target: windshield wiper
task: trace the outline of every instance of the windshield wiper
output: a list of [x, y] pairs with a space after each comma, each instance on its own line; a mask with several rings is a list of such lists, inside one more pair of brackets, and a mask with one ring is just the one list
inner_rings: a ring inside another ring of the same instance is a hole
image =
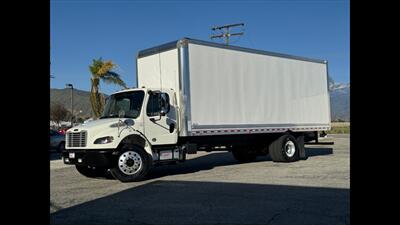
[[118, 115], [109, 115], [107, 116], [103, 116], [98, 119], [109, 118], [118, 118]]

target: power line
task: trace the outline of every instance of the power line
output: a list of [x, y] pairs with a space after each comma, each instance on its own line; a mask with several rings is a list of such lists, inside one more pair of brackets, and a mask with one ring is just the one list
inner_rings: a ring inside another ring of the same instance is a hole
[[213, 31], [219, 30], [223, 32], [222, 33], [217, 35], [212, 35], [211, 34], [210, 39], [219, 38], [225, 38], [226, 44], [227, 45], [229, 45], [229, 41], [231, 36], [237, 36], [244, 35], [244, 32], [234, 33], [230, 33], [230, 29], [231, 27], [244, 26], [244, 23], [239, 23], [235, 24], [231, 24], [220, 26], [216, 26], [211, 28], [212, 32]]

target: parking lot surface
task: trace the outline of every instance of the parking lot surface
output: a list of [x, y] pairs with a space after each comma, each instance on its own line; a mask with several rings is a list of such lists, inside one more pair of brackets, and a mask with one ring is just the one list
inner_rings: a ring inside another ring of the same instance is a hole
[[56, 153], [51, 154], [50, 183], [50, 224], [141, 224], [145, 225], [156, 224], [178, 224], [225, 225], [244, 224], [248, 225], [285, 224], [349, 224], [350, 163], [349, 142], [349, 134], [332, 135], [325, 141], [334, 141], [335, 145], [318, 145], [306, 146], [308, 159], [292, 163], [274, 163], [268, 156], [260, 157], [254, 162], [242, 164], [237, 163], [230, 152], [203, 152], [193, 155], [188, 155], [188, 159], [185, 163], [157, 167], [151, 170], [146, 180], [132, 183], [122, 183], [115, 179], [87, 178], [79, 174], [73, 166], [64, 164]]

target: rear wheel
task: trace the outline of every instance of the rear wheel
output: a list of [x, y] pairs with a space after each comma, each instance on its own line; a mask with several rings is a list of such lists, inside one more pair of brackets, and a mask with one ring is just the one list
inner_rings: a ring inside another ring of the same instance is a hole
[[299, 147], [296, 138], [289, 134], [285, 134], [274, 141], [269, 145], [269, 152], [271, 157], [274, 162], [290, 162], [297, 161], [299, 158]]
[[83, 175], [90, 178], [99, 177], [106, 177], [107, 172], [107, 168], [101, 168], [91, 167], [83, 165], [75, 165], [78, 172]]
[[112, 176], [122, 182], [129, 182], [138, 181], [144, 178], [150, 168], [151, 164], [151, 159], [147, 153], [144, 149], [132, 144], [125, 144], [121, 149], [120, 153], [118, 157], [118, 161], [115, 167], [110, 169]]

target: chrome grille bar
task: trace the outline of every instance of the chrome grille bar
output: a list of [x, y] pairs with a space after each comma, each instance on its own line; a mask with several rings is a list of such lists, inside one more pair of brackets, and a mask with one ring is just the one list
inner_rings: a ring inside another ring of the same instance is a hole
[[87, 132], [85, 131], [81, 131], [79, 132], [68, 132], [66, 136], [66, 139], [67, 147], [86, 147], [87, 137]]

